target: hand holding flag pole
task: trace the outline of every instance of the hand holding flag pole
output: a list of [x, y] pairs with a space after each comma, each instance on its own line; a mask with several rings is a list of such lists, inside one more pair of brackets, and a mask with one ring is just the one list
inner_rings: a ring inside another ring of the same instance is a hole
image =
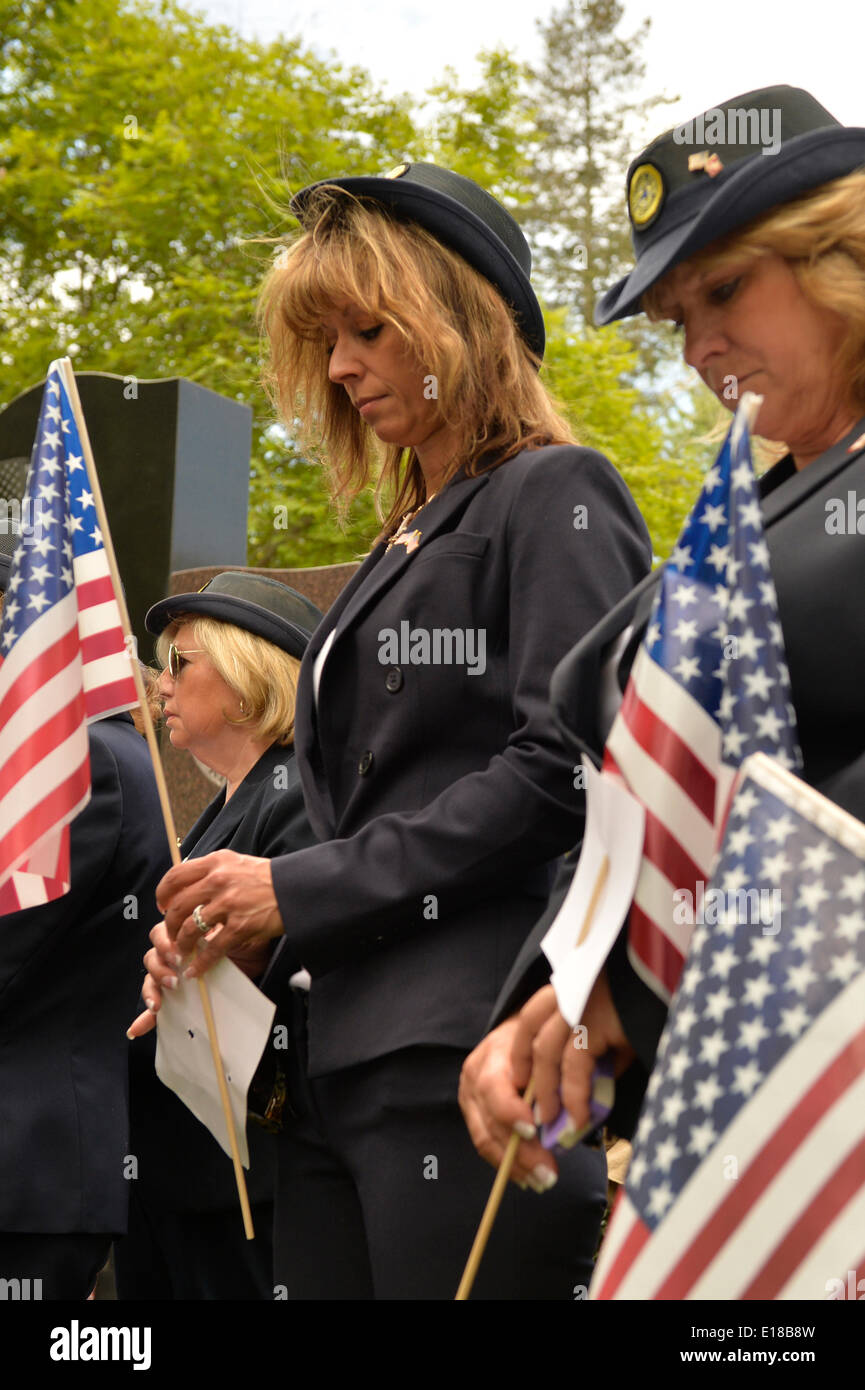
[[[155, 733], [137, 658], [135, 638], [132, 632], [95, 464], [71, 362], [67, 356], [56, 363], [72, 407], [89, 476], [94, 508], [120, 612], [122, 626], [154, 771], [172, 863], [180, 864], [176, 830]], [[200, 977], [198, 983], [230, 1146], [239, 1200], [247, 1239], [254, 1239], [254, 1229], [232, 1112], [220, 1053], [211, 1003], [206, 980]]]
[[[455, 1297], [455, 1301], [466, 1301], [469, 1297], [507, 1185], [509, 1181], [521, 1139], [519, 1133], [513, 1132], [510, 1137], [498, 1170]], [[610, 866], [609, 856], [603, 854], [595, 876], [594, 882], [577, 936], [576, 945], [582, 945], [588, 937], [607, 883]], [[525, 1102], [530, 1106], [534, 1099], [536, 1081], [532, 1074], [523, 1096]], [[589, 1129], [596, 1126], [594, 1119]]]

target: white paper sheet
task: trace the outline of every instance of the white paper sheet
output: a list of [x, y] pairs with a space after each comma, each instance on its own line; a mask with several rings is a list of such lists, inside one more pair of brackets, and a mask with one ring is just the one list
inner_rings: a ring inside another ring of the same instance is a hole
[[[598, 772], [585, 756], [582, 763], [586, 771], [587, 816], [586, 832], [576, 873], [559, 911], [542, 942], [542, 948], [553, 968], [552, 980], [561, 1014], [574, 1028], [579, 1022], [589, 995], [631, 905], [642, 856], [645, 817], [643, 807], [614, 777]], [[583, 941], [577, 946], [605, 854], [609, 860], [607, 879]]]
[[[209, 1129], [229, 1157], [231, 1150], [197, 980], [186, 980], [180, 977], [176, 991], [164, 991], [157, 1024], [156, 1074]], [[243, 1166], [250, 1167], [246, 1129], [248, 1088], [269, 1038], [276, 1007], [231, 961], [224, 959], [206, 973], [209, 992]]]

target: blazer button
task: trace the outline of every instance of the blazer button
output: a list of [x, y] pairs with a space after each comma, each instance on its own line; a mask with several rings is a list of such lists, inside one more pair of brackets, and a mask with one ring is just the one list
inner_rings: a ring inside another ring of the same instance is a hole
[[358, 763], [357, 771], [360, 776], [366, 776], [371, 771], [374, 761], [374, 756], [372, 752], [367, 749], [362, 755]]
[[387, 673], [385, 680], [385, 684], [386, 688], [389, 693], [396, 693], [403, 687], [404, 681], [404, 677], [402, 671], [396, 667], [392, 667]]

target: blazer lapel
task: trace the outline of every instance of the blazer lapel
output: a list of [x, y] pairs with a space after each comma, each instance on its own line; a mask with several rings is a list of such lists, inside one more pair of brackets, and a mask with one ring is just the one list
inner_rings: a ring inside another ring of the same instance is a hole
[[[339, 616], [336, 625], [336, 639], [359, 620], [367, 610], [373, 606], [382, 590], [393, 585], [433, 538], [452, 528], [473, 497], [489, 480], [489, 472], [476, 477], [466, 478], [458, 474], [438, 496], [425, 506], [419, 518], [417, 528], [412, 524], [408, 530], [418, 529], [421, 533], [419, 543], [412, 551], [406, 545], [394, 545], [389, 553], [384, 542], [369, 555], [369, 561], [374, 561], [362, 576], [362, 570], [355, 578], [364, 580], [355, 586]], [[386, 554], [389, 561], [385, 564], [381, 563]]]
[[196, 858], [224, 845], [238, 827], [255, 795], [259, 784], [272, 775], [274, 767], [294, 756], [294, 750], [290, 747], [273, 744], [264, 752], [227, 802], [207, 807], [184, 840], [181, 850], [184, 858], [194, 851]]
[[[443, 491], [426, 506], [420, 520], [421, 539], [414, 551], [397, 545], [388, 553], [386, 541], [375, 546], [333, 604], [317, 629], [302, 662], [298, 686], [295, 743], [307, 811], [312, 828], [320, 840], [330, 839], [335, 832], [336, 816], [317, 740], [313, 673], [315, 661], [329, 635], [335, 632], [334, 643], [363, 616], [383, 590], [395, 582], [423, 547], [454, 524], [476, 492], [489, 481], [489, 473], [469, 479], [459, 472]], [[326, 679], [327, 661], [321, 679]]]
[[[782, 480], [784, 485], [772, 486], [772, 475], [775, 470], [771, 469], [760, 479], [762, 485], [769, 484], [769, 491], [763, 494], [761, 504], [764, 527], [768, 527], [788, 512], [801, 504], [804, 498], [820, 488], [847, 465], [855, 455], [865, 451], [865, 417], [846, 436], [812, 463]], [[787, 460], [781, 460], [775, 467], [780, 471]]]

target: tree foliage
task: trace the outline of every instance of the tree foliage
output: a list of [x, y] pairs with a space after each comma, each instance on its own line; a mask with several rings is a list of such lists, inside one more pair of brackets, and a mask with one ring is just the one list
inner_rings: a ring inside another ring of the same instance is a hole
[[[580, 192], [575, 177], [591, 191], [595, 164], [621, 179], [625, 158], [600, 116], [589, 162], [561, 174], [557, 191], [550, 154], [555, 108], [532, 100], [527, 72], [512, 56], [496, 50], [482, 55], [481, 81], [464, 89], [450, 71], [430, 94], [430, 114], [417, 114], [408, 99], [384, 96], [367, 72], [315, 54], [298, 38], [258, 44], [188, 12], [173, 0], [0, 0], [0, 363], [3, 402], [43, 377], [50, 359], [68, 352], [79, 368], [145, 379], [182, 375], [252, 406], [254, 415], [249, 531], [251, 564], [292, 566], [331, 563], [363, 554], [378, 529], [370, 495], [357, 499], [347, 531], [340, 532], [327, 502], [322, 473], [277, 424], [259, 385], [260, 349], [254, 325], [255, 297], [272, 249], [255, 239], [281, 234], [294, 225], [286, 211], [290, 193], [313, 179], [351, 172], [378, 172], [406, 159], [429, 159], [456, 169], [489, 188], [521, 218], [543, 216], [552, 242], [587, 236], [589, 206], [597, 255], [590, 276], [593, 292], [621, 254], [622, 217]], [[660, 554], [685, 511], [697, 453], [689, 452], [687, 391], [679, 414], [658, 396], [647, 397], [645, 364], [628, 344], [631, 330], [597, 333], [584, 327], [582, 312], [558, 308], [550, 318], [549, 380], [566, 402], [583, 437], [609, 454], [621, 467], [651, 524]], [[573, 0], [561, 43], [589, 44], [578, 65], [585, 98], [618, 105], [613, 56], [627, 82], [626, 58], [609, 48], [604, 92], [601, 69], [592, 68], [602, 37], [585, 31], [590, 18], [614, 27], [621, 8], [611, 0], [581, 0], [577, 25]], [[562, 251], [551, 298], [585, 306], [586, 284]], [[564, 123], [569, 99], [565, 85], [549, 96]], [[569, 61], [563, 46], [558, 61], [563, 74]], [[577, 141], [582, 117], [569, 128]]]

